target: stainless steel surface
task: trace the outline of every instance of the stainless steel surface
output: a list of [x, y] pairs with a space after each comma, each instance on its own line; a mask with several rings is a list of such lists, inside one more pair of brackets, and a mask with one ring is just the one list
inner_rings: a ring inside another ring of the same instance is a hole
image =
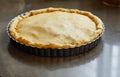
[[[120, 77], [120, 41], [119, 43], [120, 35], [120, 8], [113, 8], [102, 5], [100, 1], [96, 0], [1, 0], [0, 3], [0, 76], [5, 77]], [[63, 58], [43, 58], [27, 54], [22, 52], [18, 49], [17, 49], [11, 44], [8, 36], [6, 32], [6, 27], [8, 23], [11, 19], [19, 14], [20, 14], [29, 10], [34, 9], [44, 8], [46, 7], [57, 7], [72, 8], [90, 11], [101, 18], [103, 21], [105, 25], [106, 29], [101, 41], [98, 45], [97, 47], [96, 47], [88, 53], [82, 54], [78, 56]]]

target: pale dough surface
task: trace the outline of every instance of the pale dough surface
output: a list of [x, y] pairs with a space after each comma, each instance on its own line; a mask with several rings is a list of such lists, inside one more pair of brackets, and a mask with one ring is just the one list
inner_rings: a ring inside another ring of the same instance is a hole
[[38, 42], [36, 43], [47, 44], [52, 43], [61, 45], [62, 44], [71, 44], [78, 41], [89, 41], [94, 34], [94, 33], [96, 30], [96, 24], [88, 17], [84, 15], [72, 13], [62, 12], [56, 12], [58, 11], [54, 12], [39, 14], [35, 15], [22, 20], [17, 26], [17, 31], [19, 36], [21, 36], [29, 41], [33, 43], [34, 43]]

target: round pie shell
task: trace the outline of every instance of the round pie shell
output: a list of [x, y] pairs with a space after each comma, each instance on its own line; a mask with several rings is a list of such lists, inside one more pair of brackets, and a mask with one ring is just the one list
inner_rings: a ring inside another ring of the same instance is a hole
[[[95, 39], [93, 41], [89, 42], [86, 44], [84, 44], [82, 45], [69, 48], [42, 48], [31, 46], [26, 45], [20, 42], [14, 38], [13, 39], [13, 35], [12, 37], [9, 30], [9, 28], [11, 24], [14, 20], [16, 17], [10, 21], [7, 27], [7, 32], [10, 38], [10, 40], [14, 46], [23, 51], [27, 53], [39, 56], [46, 57], [63, 57], [77, 55], [81, 53], [84, 53], [92, 49], [98, 44], [101, 39], [102, 34], [103, 35], [105, 27], [104, 29], [104, 25], [102, 25], [103, 29], [101, 34]], [[27, 13], [28, 12], [24, 13], [18, 16], [21, 16], [19, 17], [26, 15]]]

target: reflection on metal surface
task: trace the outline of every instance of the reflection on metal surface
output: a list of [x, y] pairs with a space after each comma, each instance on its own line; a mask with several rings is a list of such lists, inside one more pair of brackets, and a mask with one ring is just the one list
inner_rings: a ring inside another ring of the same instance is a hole
[[[110, 73], [111, 67], [110, 68], [111, 64], [111, 57], [110, 59], [111, 55], [111, 49], [110, 45], [106, 44], [104, 44], [103, 53], [104, 54], [100, 54], [102, 55], [98, 58], [97, 63], [98, 67], [96, 68], [98, 69], [97, 72], [98, 70], [97, 74], [98, 72], [97, 77], [110, 77]], [[104, 49], [105, 48], [107, 49]], [[106, 71], [108, 72], [105, 72]]]
[[120, 77], [120, 70], [119, 72], [120, 68], [120, 49], [118, 45], [119, 51], [118, 58], [118, 62], [117, 66], [118, 64], [117, 69], [117, 77]]
[[[120, 68], [119, 65], [119, 57], [120, 51], [119, 53], [120, 50], [118, 45], [114, 45], [112, 46], [106, 43], [105, 45], [104, 43], [104, 47], [108, 49], [104, 49], [103, 51], [103, 55], [102, 53], [101, 57], [99, 57], [97, 61], [98, 61], [98, 76], [96, 77], [120, 77], [118, 75], [120, 74], [116, 71], [119, 71], [118, 67], [119, 68]], [[108, 72], [105, 72], [106, 71]]]
[[118, 64], [118, 60], [119, 56], [118, 58], [120, 52], [118, 51], [120, 50], [118, 46], [117, 45], [113, 45], [112, 48], [112, 56], [113, 56], [111, 60], [112, 60], [111, 65], [111, 70], [112, 68], [111, 73], [111, 77], [117, 77], [117, 72], [118, 70], [117, 69], [119, 65]]
[[[15, 59], [20, 61], [26, 64], [31, 65], [35, 65], [42, 66], [48, 69], [53, 70], [61, 68], [67, 68], [76, 66], [87, 63], [96, 58], [102, 51], [103, 45], [101, 40], [97, 47], [95, 48], [89, 52], [88, 53], [84, 53], [77, 56], [65, 57], [64, 58], [62, 57], [57, 58], [57, 57], [55, 58], [43, 57], [31, 55], [23, 52], [19, 50], [12, 45], [12, 42], [10, 42], [8, 46], [8, 50], [12, 57], [16, 58]], [[99, 51], [97, 50], [96, 49], [96, 48], [100, 50]]]

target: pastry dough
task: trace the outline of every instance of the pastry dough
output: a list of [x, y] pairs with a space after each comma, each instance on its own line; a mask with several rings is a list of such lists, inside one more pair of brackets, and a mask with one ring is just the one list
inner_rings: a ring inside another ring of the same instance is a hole
[[29, 12], [24, 15], [16, 17], [10, 25], [9, 30], [11, 36], [16, 40], [23, 44], [34, 47], [41, 48], [68, 48], [78, 46], [89, 43], [90, 42], [94, 40], [102, 33], [103, 29], [102, 25], [103, 25], [102, 21], [96, 16], [92, 14], [89, 12], [72, 9], [56, 8], [45, 8], [47, 9], [33, 10]]

